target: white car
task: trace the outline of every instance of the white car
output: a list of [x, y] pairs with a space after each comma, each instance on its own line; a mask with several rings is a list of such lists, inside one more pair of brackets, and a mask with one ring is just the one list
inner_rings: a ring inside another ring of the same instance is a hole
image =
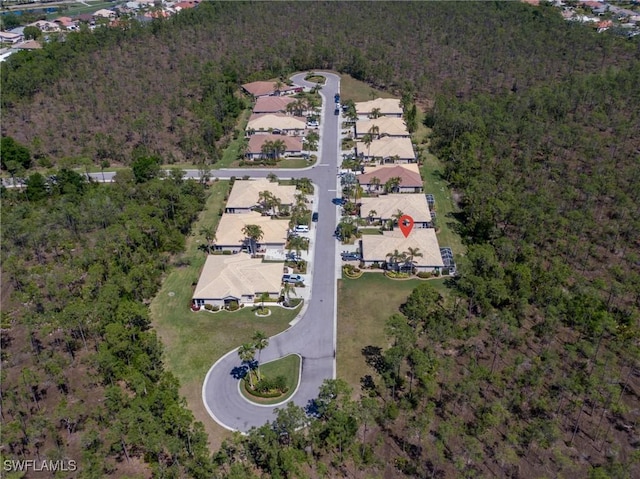
[[309, 226], [305, 225], [297, 225], [294, 229], [293, 231], [296, 233], [307, 233], [310, 231]]

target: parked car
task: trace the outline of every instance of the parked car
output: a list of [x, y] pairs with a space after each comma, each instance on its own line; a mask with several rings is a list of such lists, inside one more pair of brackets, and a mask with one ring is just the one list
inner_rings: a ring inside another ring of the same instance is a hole
[[361, 260], [361, 257], [359, 253], [346, 252], [342, 252], [341, 255], [343, 261], [357, 261]]
[[307, 126], [313, 128], [315, 128], [319, 127], [319, 123], [317, 121], [313, 120], [309, 121], [308, 120]]
[[314, 212], [312, 215], [312, 222], [318, 222], [318, 218], [319, 218], [318, 212]]
[[308, 233], [309, 231], [309, 226], [305, 225], [297, 225], [294, 229], [293, 231], [296, 233]]
[[304, 279], [301, 275], [297, 274], [285, 274], [284, 276], [283, 274], [282, 282], [285, 283], [292, 283], [294, 284], [299, 283], [303, 283]]
[[334, 198], [333, 200], [332, 198], [332, 203], [338, 206], [344, 206], [345, 203], [346, 205], [346, 201], [344, 199], [340, 198]]

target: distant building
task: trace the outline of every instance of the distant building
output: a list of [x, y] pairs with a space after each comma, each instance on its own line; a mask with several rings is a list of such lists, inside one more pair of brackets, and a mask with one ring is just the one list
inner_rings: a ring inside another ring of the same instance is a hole
[[270, 298], [278, 298], [280, 294], [283, 268], [281, 263], [265, 263], [260, 259], [256, 259], [245, 253], [231, 255], [208, 255], [192, 298], [192, 303], [196, 306], [202, 307], [206, 304], [223, 307], [232, 302], [249, 305], [254, 303], [264, 293], [268, 293]]
[[276, 182], [272, 182], [266, 179], [258, 179], [254, 180], [239, 180], [235, 181], [227, 202], [225, 209], [225, 213], [238, 214], [251, 213], [253, 208], [258, 205], [261, 192], [268, 191], [281, 201], [282, 205], [292, 206], [295, 200], [296, 187], [292, 185], [281, 185]]
[[254, 134], [266, 134], [270, 133], [286, 135], [292, 135], [297, 136], [305, 134], [307, 126], [306, 118], [293, 116], [282, 114], [253, 114], [249, 119], [246, 129], [249, 135]]
[[370, 161], [376, 159], [380, 159], [382, 163], [411, 163], [416, 161], [416, 158], [411, 139], [407, 137], [382, 137], [384, 138], [374, 139], [369, 145], [359, 140], [356, 144], [356, 150], [357, 156], [362, 158], [366, 161]]
[[[422, 256], [413, 256], [413, 264], [408, 267], [414, 268], [418, 271], [429, 272], [441, 271], [444, 265], [435, 231], [435, 229], [415, 229], [406, 237], [398, 228], [391, 231], [386, 231], [381, 235], [362, 235], [360, 242], [360, 249], [362, 256], [362, 260], [366, 266], [376, 263], [381, 266], [392, 259], [388, 256], [396, 250], [400, 253], [407, 252], [410, 248], [417, 249]], [[399, 267], [405, 266], [401, 263]]]
[[376, 111], [381, 116], [402, 117], [403, 110], [398, 99], [384, 98], [377, 98], [370, 101], [355, 103], [356, 112], [359, 118], [362, 119], [370, 118], [372, 112]]
[[379, 117], [381, 118], [362, 120], [356, 121], [354, 127], [356, 138], [361, 139], [366, 134], [375, 131], [377, 136], [410, 137], [410, 134], [403, 119], [396, 117]]
[[296, 100], [290, 97], [270, 96], [262, 96], [258, 97], [252, 111], [256, 114], [273, 113], [282, 113], [286, 112], [287, 107], [290, 103], [294, 103]]
[[264, 155], [262, 149], [264, 144], [269, 141], [273, 142], [280, 140], [284, 142], [285, 150], [280, 154], [283, 156], [298, 156], [302, 154], [303, 146], [301, 136], [277, 135], [268, 134], [264, 135], [259, 134], [250, 136], [248, 143], [248, 147], [245, 156], [251, 160], [261, 159]]
[[2, 31], [1, 33], [0, 31], [0, 42], [4, 43], [15, 44], [19, 43], [19, 42], [23, 41], [24, 38], [22, 34], [7, 32]]
[[383, 165], [365, 169], [363, 174], [357, 176], [358, 183], [367, 191], [371, 193], [380, 193], [384, 191], [384, 186], [386, 182], [395, 177], [400, 178], [400, 182], [398, 189], [398, 193], [419, 193], [423, 191], [423, 182], [417, 164], [398, 165]]

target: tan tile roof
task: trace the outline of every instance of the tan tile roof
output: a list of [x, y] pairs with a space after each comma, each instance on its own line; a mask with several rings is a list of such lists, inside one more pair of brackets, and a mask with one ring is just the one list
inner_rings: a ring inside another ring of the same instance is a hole
[[418, 164], [404, 164], [400, 165], [392, 164], [390, 165], [382, 165], [370, 168], [365, 168], [364, 174], [357, 176], [358, 180], [361, 185], [365, 185], [370, 184], [372, 178], [376, 177], [380, 180], [380, 184], [383, 185], [390, 179], [394, 177], [400, 177], [401, 181], [400, 186], [409, 187], [422, 187], [423, 183], [419, 171]]
[[261, 153], [263, 144], [268, 141], [274, 141], [281, 140], [285, 142], [287, 152], [300, 152], [302, 149], [302, 141], [301, 137], [285, 135], [259, 134], [261, 135], [252, 135], [249, 139], [247, 152], [252, 153]]
[[193, 295], [193, 299], [221, 299], [231, 296], [239, 298], [243, 295], [254, 295], [258, 293], [266, 292], [278, 294], [280, 292], [283, 268], [282, 263], [263, 263], [261, 259], [252, 259], [248, 253], [240, 253], [232, 255], [208, 255]]
[[22, 43], [16, 44], [11, 48], [17, 49], [30, 50], [39, 49], [43, 48], [41, 44], [35, 40], [30, 40]]
[[293, 97], [272, 96], [263, 96], [258, 98], [253, 108], [253, 113], [267, 113], [282, 112], [286, 111], [287, 105], [296, 101]]
[[376, 211], [375, 218], [390, 219], [399, 210], [413, 218], [415, 222], [431, 222], [431, 217], [426, 198], [424, 194], [389, 194], [376, 197], [364, 197], [360, 199], [361, 207], [361, 217], [366, 218], [371, 210]]
[[235, 181], [226, 206], [229, 208], [249, 208], [258, 204], [260, 191], [268, 191], [281, 200], [282, 204], [293, 204], [295, 200], [296, 188], [294, 185], [280, 185], [276, 182], [272, 182], [266, 179], [258, 179], [254, 180], [239, 180]]
[[399, 99], [381, 98], [376, 98], [376, 99], [369, 101], [355, 103], [356, 111], [358, 115], [368, 115], [373, 110], [377, 108], [380, 109], [380, 113], [384, 115], [395, 115], [402, 114], [403, 112]]
[[363, 142], [357, 142], [358, 153], [363, 154], [367, 157], [374, 157], [389, 158], [396, 155], [402, 159], [415, 159], [415, 154], [412, 143], [410, 138], [406, 137], [385, 137], [373, 140], [369, 147]]
[[246, 238], [242, 231], [245, 225], [256, 225], [260, 226], [263, 232], [263, 237], [259, 243], [280, 243], [284, 244], [286, 241], [288, 226], [288, 220], [273, 220], [268, 216], [263, 216], [257, 212], [250, 212], [241, 214], [223, 214], [219, 223], [216, 234], [216, 243], [223, 246], [234, 245], [240, 246]]
[[362, 247], [363, 259], [366, 261], [385, 261], [387, 254], [397, 250], [401, 252], [407, 251], [409, 247], [414, 248], [419, 248], [419, 252], [423, 254], [423, 257], [413, 257], [417, 266], [432, 267], [444, 267], [436, 235], [434, 229], [430, 228], [414, 228], [406, 239], [402, 232], [397, 228], [392, 231], [386, 231], [381, 235], [362, 235]]
[[356, 121], [356, 125], [357, 137], [359, 138], [368, 133], [373, 126], [378, 126], [380, 135], [405, 136], [410, 136], [403, 119], [394, 117], [381, 117], [376, 119], [371, 119]]
[[306, 129], [306, 119], [302, 117], [298, 117], [282, 114], [252, 114], [248, 122], [246, 129], [260, 131], [258, 130], [268, 131], [274, 129], [284, 130], [301, 129]]

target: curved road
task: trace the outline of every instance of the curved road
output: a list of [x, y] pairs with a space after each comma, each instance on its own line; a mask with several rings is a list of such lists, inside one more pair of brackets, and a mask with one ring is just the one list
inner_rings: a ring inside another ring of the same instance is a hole
[[[299, 354], [302, 359], [302, 370], [298, 389], [290, 400], [303, 408], [317, 397], [320, 387], [324, 380], [335, 377], [336, 324], [337, 316], [337, 274], [340, 270], [340, 263], [337, 259], [336, 248], [337, 243], [333, 237], [338, 217], [338, 209], [330, 200], [336, 196], [338, 167], [341, 162], [340, 131], [342, 115], [334, 115], [334, 95], [339, 92], [340, 80], [338, 75], [326, 72], [315, 72], [326, 77], [326, 81], [319, 94], [323, 97], [322, 119], [320, 129], [319, 159], [314, 166], [301, 169], [220, 169], [211, 171], [211, 178], [241, 177], [247, 175], [254, 178], [265, 177], [272, 171], [280, 178], [310, 178], [316, 189], [317, 203], [313, 209], [319, 213], [319, 220], [316, 224], [314, 255], [311, 272], [311, 296], [304, 306], [293, 327], [269, 339], [269, 346], [262, 351], [260, 360], [264, 363], [291, 354]], [[218, 360], [210, 369], [204, 381], [202, 392], [202, 399], [210, 415], [224, 428], [245, 432], [275, 419], [274, 408], [283, 406], [259, 406], [244, 399], [238, 389], [239, 381], [232, 376], [232, 371], [241, 365], [236, 348]], [[112, 182], [115, 176], [113, 172], [87, 174], [92, 180], [100, 182]], [[305, 72], [290, 77], [296, 85], [311, 87], [316, 85], [304, 80]], [[200, 170], [185, 170], [185, 178], [199, 178]], [[22, 186], [22, 183], [4, 179], [3, 184], [8, 187]]]
[[[330, 199], [336, 196], [336, 174], [340, 149], [339, 141], [340, 115], [334, 115], [334, 94], [339, 91], [339, 76], [329, 73], [320, 73], [328, 78], [320, 93], [323, 98], [323, 119], [321, 123], [319, 159], [314, 167], [303, 170], [290, 170], [286, 174], [292, 177], [309, 177], [317, 190], [319, 220], [316, 231], [314, 252], [311, 296], [294, 326], [271, 338], [268, 347], [262, 351], [260, 361], [264, 363], [294, 353], [302, 356], [302, 369], [299, 387], [291, 399], [295, 404], [304, 407], [317, 397], [322, 382], [335, 376], [336, 319], [337, 311], [336, 282], [336, 242], [333, 238], [337, 212]], [[208, 412], [220, 424], [228, 429], [246, 432], [252, 427], [258, 427], [275, 418], [273, 406], [259, 406], [249, 402], [240, 395], [238, 388], [238, 380], [232, 376], [232, 369], [242, 365], [234, 349], [216, 362], [209, 371], [203, 384], [202, 397]], [[273, 170], [249, 171], [245, 170], [220, 170], [219, 173], [240, 176], [247, 174], [254, 176], [264, 176]], [[304, 80], [304, 73], [292, 77], [293, 82], [302, 86], [314, 86]], [[281, 169], [275, 173], [284, 173]]]

